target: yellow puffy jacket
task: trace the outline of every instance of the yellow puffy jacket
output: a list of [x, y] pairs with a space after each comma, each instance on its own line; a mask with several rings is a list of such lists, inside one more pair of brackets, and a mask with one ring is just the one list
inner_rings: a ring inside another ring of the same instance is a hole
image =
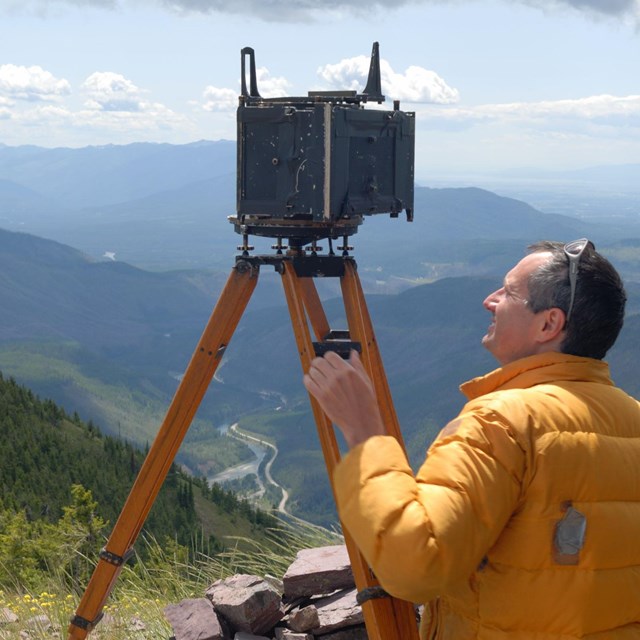
[[453, 640], [481, 639], [485, 640], [640, 639], [640, 403], [613, 385], [606, 362], [553, 352], [524, 358], [461, 386], [469, 400], [457, 418], [447, 425], [430, 448], [425, 462], [415, 477], [399, 444], [389, 435], [371, 438], [348, 453], [335, 469], [334, 478], [339, 514], [384, 588], [392, 595], [415, 603], [426, 603], [420, 637]]

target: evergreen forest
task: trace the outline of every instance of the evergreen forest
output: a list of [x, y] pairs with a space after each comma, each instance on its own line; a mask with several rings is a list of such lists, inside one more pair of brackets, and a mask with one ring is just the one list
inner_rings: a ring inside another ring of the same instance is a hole
[[[0, 587], [11, 585], [17, 580], [26, 585], [38, 579], [39, 572], [46, 572], [57, 556], [56, 546], [69, 539], [70, 531], [81, 532], [76, 551], [93, 561], [115, 522], [144, 459], [144, 453], [125, 441], [103, 434], [90, 422], [85, 424], [76, 415], [69, 415], [52, 401], [39, 399], [33, 392], [0, 374]], [[254, 540], [264, 540], [278, 521], [215, 484], [210, 488], [205, 480], [188, 476], [173, 464], [144, 525], [141, 537], [156, 540], [166, 548], [176, 545], [193, 553], [194, 549], [213, 553], [237, 543], [237, 536], [247, 536]], [[85, 580], [91, 568], [87, 565], [79, 576], [74, 569], [75, 578]], [[234, 543], [227, 542], [228, 536], [234, 536]], [[139, 545], [144, 556], [146, 546]]]

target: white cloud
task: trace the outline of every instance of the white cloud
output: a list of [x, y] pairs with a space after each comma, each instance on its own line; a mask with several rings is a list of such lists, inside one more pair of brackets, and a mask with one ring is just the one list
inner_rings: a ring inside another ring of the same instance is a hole
[[235, 109], [238, 104], [238, 92], [225, 88], [219, 88], [212, 86], [205, 87], [203, 94], [204, 101], [202, 108], [206, 111], [229, 111]]
[[[235, 91], [231, 89], [211, 86], [207, 86], [203, 93], [204, 102], [201, 107], [206, 111], [228, 111], [235, 110], [238, 105], [239, 90]], [[268, 69], [264, 67], [261, 67], [256, 69], [256, 81], [258, 90], [261, 96], [265, 98], [281, 97], [286, 96], [291, 85], [289, 81], [283, 77], [272, 77]]]
[[[320, 3], [315, 0], [271, 0], [267, 3], [262, 0], [237, 0], [230, 2], [223, 0], [155, 0], [159, 4], [184, 13], [194, 12], [205, 13], [221, 12], [257, 16], [266, 21], [294, 22], [298, 21], [321, 20], [330, 14], [350, 9], [352, 13], [373, 12], [383, 12], [411, 4], [464, 4], [465, 0], [396, 0], [324, 0]], [[503, 0], [504, 4], [527, 5], [546, 11], [555, 12], [571, 10], [595, 17], [608, 17], [616, 19], [637, 21], [640, 17], [640, 0]], [[75, 3], [97, 4], [100, 0], [66, 0]], [[469, 5], [475, 0], [466, 0]]]
[[[450, 4], [472, 4], [481, 0], [324, 0], [320, 3], [316, 0], [237, 0], [231, 2], [226, 0], [145, 0], [145, 4], [149, 4], [182, 14], [196, 13], [207, 14], [217, 13], [255, 16], [267, 22], [298, 22], [321, 21], [330, 16], [340, 16], [347, 12], [357, 15], [376, 13], [383, 17], [385, 12], [411, 4], [435, 5]], [[637, 24], [640, 20], [640, 0], [502, 0], [503, 4], [526, 5], [548, 12], [574, 11], [591, 17], [616, 19]], [[65, 7], [73, 7], [117, 10], [128, 6], [135, 7], [143, 0], [0, 0], [0, 13], [30, 13], [46, 17], [61, 11]]]
[[64, 79], [58, 79], [52, 74], [39, 66], [32, 66], [28, 67], [11, 64], [2, 64], [0, 68], [0, 99], [4, 98], [4, 105], [9, 100], [44, 101], [58, 101], [61, 97], [71, 93], [71, 87], [68, 81]]
[[134, 112], [143, 110], [144, 104], [142, 98], [143, 92], [132, 82], [121, 75], [113, 72], [94, 72], [85, 81], [82, 86], [89, 97], [86, 106], [91, 109], [107, 111], [121, 111]]
[[[388, 61], [381, 59], [380, 65], [382, 90], [386, 97], [412, 103], [425, 103], [448, 104], [458, 102], [459, 98], [459, 93], [457, 89], [449, 87], [445, 81], [433, 71], [417, 66], [409, 66], [404, 74], [395, 73]], [[364, 56], [358, 56], [353, 58], [345, 59], [335, 64], [329, 64], [319, 68], [317, 74], [333, 89], [347, 89], [361, 92], [366, 85], [371, 59]]]
[[46, 17], [57, 11], [61, 7], [68, 5], [80, 7], [95, 7], [105, 9], [117, 9], [121, 4], [119, 0], [0, 0], [0, 10], [9, 13], [30, 13]]
[[6, 109], [0, 103], [0, 122], [4, 123], [0, 132], [5, 140], [26, 138], [47, 145], [65, 143], [57, 135], [62, 131], [66, 140], [78, 139], [87, 140], [86, 144], [120, 141], [150, 140], [165, 141], [175, 135], [196, 135], [194, 123], [187, 117], [162, 104], [143, 98], [146, 92], [119, 74], [108, 72], [97, 72], [90, 75], [81, 87], [87, 98], [83, 107], [77, 108], [64, 104], [39, 104], [28, 107], [14, 103], [8, 104]]
[[409, 66], [404, 75], [394, 73], [391, 68], [383, 61], [381, 65], [381, 78], [383, 89], [389, 93], [390, 97], [414, 103], [427, 103], [448, 104], [458, 102], [459, 98], [459, 93], [457, 89], [448, 86], [446, 82], [433, 71], [417, 66]]
[[57, 127], [66, 126], [71, 122], [72, 112], [63, 106], [59, 105], [40, 105], [33, 108], [24, 110], [16, 111], [12, 112], [12, 120], [15, 124], [30, 127], [37, 127], [41, 126], [50, 127]]
[[95, 127], [102, 130], [121, 132], [129, 130], [135, 131], [172, 129], [188, 123], [188, 119], [162, 104], [148, 100], [144, 97], [148, 92], [135, 85], [132, 81], [117, 73], [111, 72], [94, 72], [85, 80], [82, 87], [88, 97], [84, 109], [74, 113], [71, 118], [75, 127]]
[[355, 90], [361, 92], [367, 79], [370, 59], [364, 56], [359, 56], [342, 60], [338, 63], [334, 64], [329, 64], [318, 68], [317, 73], [332, 89], [336, 89]]
[[417, 124], [425, 131], [463, 132], [477, 126], [489, 126], [494, 131], [500, 129], [513, 131], [517, 128], [523, 136], [527, 131], [534, 136], [555, 136], [577, 138], [607, 139], [627, 142], [640, 140], [640, 95], [622, 96], [598, 95], [578, 99], [521, 103], [488, 104], [469, 107], [426, 107], [419, 110], [416, 115]]
[[565, 8], [569, 8], [596, 16], [607, 16], [625, 19], [630, 18], [640, 19], [640, 0], [518, 0], [518, 2], [547, 10], [552, 10]]
[[103, 133], [113, 133], [124, 134], [137, 133], [141, 134], [172, 130], [178, 128], [190, 129], [189, 119], [159, 103], [144, 102], [140, 104], [140, 109], [135, 111], [129, 110], [104, 110], [89, 108], [71, 114], [71, 123], [74, 128], [81, 128]]
[[256, 70], [256, 77], [258, 89], [261, 96], [267, 98], [281, 97], [287, 95], [288, 89], [291, 85], [284, 77], [271, 77], [270, 73], [267, 68], [261, 67]]

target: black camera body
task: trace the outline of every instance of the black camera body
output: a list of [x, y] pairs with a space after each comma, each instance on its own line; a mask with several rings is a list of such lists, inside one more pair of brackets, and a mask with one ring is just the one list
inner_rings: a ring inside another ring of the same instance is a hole
[[[381, 103], [386, 98], [381, 94], [378, 44], [374, 43], [368, 82], [364, 91], [312, 92], [306, 97], [263, 98], [258, 94], [253, 48], [242, 49], [242, 93], [237, 113], [237, 218], [231, 218], [238, 232], [275, 237], [303, 237], [307, 239], [344, 236], [355, 233], [364, 216], [385, 213], [395, 217], [405, 209], [408, 221], [413, 217], [415, 114], [401, 111], [396, 101], [393, 110], [365, 109], [363, 103], [374, 101]], [[245, 58], [250, 58], [250, 91], [246, 84]]]

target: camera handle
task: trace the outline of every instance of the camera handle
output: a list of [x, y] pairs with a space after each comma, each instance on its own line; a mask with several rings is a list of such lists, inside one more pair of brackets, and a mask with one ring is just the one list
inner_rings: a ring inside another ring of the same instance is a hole
[[[255, 61], [255, 52], [253, 48], [249, 47], [244, 47], [241, 51], [241, 95], [244, 97], [252, 97], [259, 98], [261, 97], [258, 91], [257, 84], [257, 79]], [[246, 68], [245, 63], [247, 55], [249, 57], [250, 65], [250, 93], [247, 92], [246, 77]]]

